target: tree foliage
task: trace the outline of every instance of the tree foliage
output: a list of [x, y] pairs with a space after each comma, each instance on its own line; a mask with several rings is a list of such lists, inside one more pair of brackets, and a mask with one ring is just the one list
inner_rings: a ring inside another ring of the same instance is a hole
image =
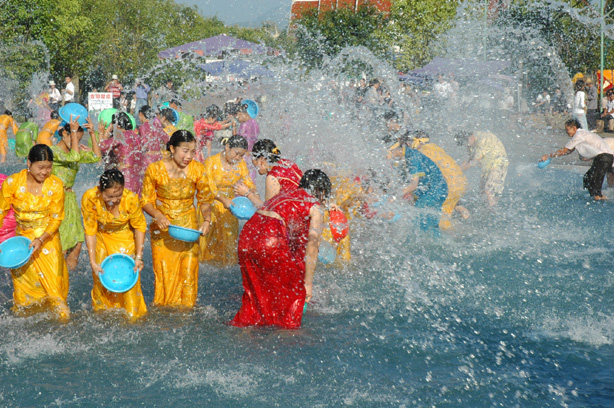
[[375, 34], [385, 26], [385, 16], [374, 7], [363, 5], [355, 12], [350, 8], [340, 8], [335, 10], [319, 12], [315, 9], [296, 21], [297, 26], [295, 30], [297, 53], [308, 66], [320, 66], [324, 56], [334, 57], [344, 48], [348, 46], [363, 46], [378, 54], [382, 54], [382, 48], [379, 40]]
[[270, 43], [275, 43], [265, 28], [253, 29], [238, 27], [227, 27], [216, 17], [204, 18], [195, 7], [180, 5], [170, 0], [0, 0], [0, 42], [7, 44], [23, 43], [35, 40], [41, 41], [49, 50], [51, 74], [56, 81], [67, 75], [75, 76], [85, 80], [87, 88], [98, 88], [106, 84], [112, 74], [116, 74], [125, 82], [149, 72], [160, 62], [157, 55], [161, 50], [224, 33], [252, 41]]
[[377, 33], [382, 42], [394, 50], [393, 61], [398, 69], [405, 71], [418, 68], [426, 64], [440, 51], [437, 47], [438, 36], [446, 31], [452, 26], [460, 0], [433, 1], [429, 0], [397, 0], [392, 3], [390, 17], [386, 26]]

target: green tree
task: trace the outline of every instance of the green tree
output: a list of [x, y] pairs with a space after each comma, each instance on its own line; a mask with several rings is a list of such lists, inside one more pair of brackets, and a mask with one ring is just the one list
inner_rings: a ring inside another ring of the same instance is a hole
[[330, 11], [319, 12], [315, 10], [296, 21], [297, 27], [295, 31], [297, 53], [308, 66], [320, 66], [325, 55], [331, 57], [336, 55], [344, 48], [348, 46], [363, 46], [378, 54], [382, 54], [382, 45], [375, 34], [385, 26], [385, 16], [375, 8], [370, 6], [362, 6], [355, 12], [350, 8], [342, 8]]
[[418, 68], [426, 64], [440, 51], [437, 46], [439, 36], [444, 33], [453, 25], [456, 12], [460, 0], [433, 1], [429, 0], [396, 0], [392, 4], [389, 20], [386, 25], [376, 34], [388, 48], [392, 50], [392, 58], [396, 67], [404, 71]]

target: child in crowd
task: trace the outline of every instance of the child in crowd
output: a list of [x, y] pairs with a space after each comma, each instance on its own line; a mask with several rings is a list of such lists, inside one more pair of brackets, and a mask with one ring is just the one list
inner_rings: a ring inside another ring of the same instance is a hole
[[206, 111], [202, 118], [194, 123], [194, 131], [198, 142], [197, 155], [196, 159], [203, 163], [204, 159], [202, 152], [203, 148], [207, 147], [207, 157], [211, 157], [211, 146], [215, 135], [214, 131], [230, 128], [229, 127], [233, 124], [229, 121], [218, 121], [218, 119], [222, 114], [221, 109], [216, 105], [210, 105], [206, 110]]

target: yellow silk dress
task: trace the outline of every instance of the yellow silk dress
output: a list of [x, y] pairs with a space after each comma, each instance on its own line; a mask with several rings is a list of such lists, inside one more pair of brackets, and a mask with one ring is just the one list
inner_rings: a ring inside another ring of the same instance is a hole
[[[171, 238], [167, 230], [160, 230], [156, 223], [152, 222], [150, 226], [153, 266], [155, 277], [155, 291], [153, 304], [159, 306], [192, 307], [196, 304], [198, 283], [198, 270], [199, 266], [198, 257], [199, 247], [198, 242], [185, 242]], [[187, 166], [187, 178], [170, 178], [163, 161], [158, 161], [149, 165], [145, 172], [141, 201], [142, 205], [151, 204], [165, 215], [171, 224], [194, 229], [198, 229], [197, 216], [197, 210], [194, 205], [195, 194], [198, 208], [203, 204], [211, 201], [211, 197], [205, 174], [204, 165], [194, 160]]]
[[33, 254], [29, 261], [22, 267], [12, 270], [12, 277], [14, 289], [13, 295], [14, 303], [13, 309], [16, 313], [27, 312], [26, 308], [36, 311], [39, 307], [44, 308], [48, 307], [52, 310], [61, 318], [68, 318], [70, 313], [66, 303], [69, 287], [69, 277], [62, 250], [58, 229], [64, 217], [64, 186], [58, 177], [51, 175], [44, 181], [40, 195], [34, 195], [27, 191], [26, 184], [28, 170], [24, 169], [20, 172], [9, 176], [2, 185], [0, 196], [0, 224], [12, 205], [17, 223], [16, 234], [33, 240], [46, 232], [51, 235], [44, 242], [40, 250]]
[[[99, 266], [108, 255], [119, 253], [132, 256], [136, 253], [134, 230], [146, 233], [147, 225], [141, 207], [138, 196], [129, 190], [124, 189], [119, 206], [119, 217], [115, 217], [111, 212], [107, 210], [98, 187], [94, 187], [85, 192], [82, 198], [81, 209], [85, 233], [90, 236], [96, 236], [95, 260]], [[92, 292], [92, 310], [97, 311], [112, 309], [124, 309], [131, 319], [136, 319], [146, 314], [147, 310], [141, 289], [140, 276], [133, 288], [123, 293], [113, 293], [104, 288], [99, 278], [95, 273]]]
[[[209, 233], [200, 240], [201, 253], [200, 260], [221, 267], [238, 264], [237, 247], [239, 228], [238, 219], [216, 199], [212, 205], [212, 221]], [[241, 181], [250, 189], [255, 188], [244, 160], [240, 160], [237, 164], [231, 166], [230, 170], [225, 170], [222, 164], [222, 152], [206, 159], [204, 164], [211, 196], [213, 198], [219, 195], [230, 199], [234, 199], [234, 185]]]
[[7, 130], [12, 127], [13, 134], [16, 135], [19, 129], [19, 128], [12, 116], [4, 115], [0, 115], [0, 154], [5, 155], [7, 151], [8, 145], [8, 141]]
[[[347, 177], [331, 177], [332, 189], [331, 187], [332, 194], [330, 201], [336, 204], [349, 221], [353, 218], [361, 204], [360, 200], [361, 188], [359, 184], [351, 180]], [[342, 239], [337, 243], [334, 239], [330, 230], [329, 217], [329, 211], [325, 211], [324, 224], [324, 228], [322, 232], [322, 238], [334, 246], [337, 251], [336, 263], [342, 264], [347, 263], [351, 260], [350, 241], [350, 232]]]

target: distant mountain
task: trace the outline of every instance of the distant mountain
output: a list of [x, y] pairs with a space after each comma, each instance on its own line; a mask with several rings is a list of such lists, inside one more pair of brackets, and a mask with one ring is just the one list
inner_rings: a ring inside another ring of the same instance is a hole
[[271, 22], [275, 23], [278, 27], [280, 31], [288, 27], [289, 23], [291, 7], [290, 1], [288, 4], [277, 7], [272, 8], [256, 16], [248, 21], [240, 22], [236, 23], [237, 25], [247, 27], [257, 27], [261, 26], [265, 22]]

